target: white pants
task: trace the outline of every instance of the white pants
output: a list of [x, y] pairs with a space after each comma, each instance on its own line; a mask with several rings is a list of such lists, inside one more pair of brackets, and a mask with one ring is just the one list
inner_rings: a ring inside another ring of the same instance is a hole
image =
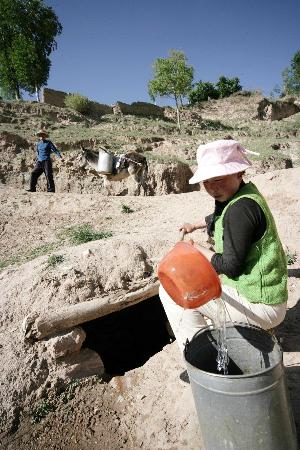
[[[233, 323], [243, 323], [252, 324], [266, 330], [273, 328], [283, 321], [286, 313], [286, 302], [276, 305], [269, 305], [261, 303], [252, 303], [238, 294], [236, 290], [227, 286], [222, 286], [222, 299], [225, 305], [226, 317], [226, 322]], [[207, 325], [205, 317], [214, 322], [217, 320], [218, 307], [216, 302], [220, 301], [219, 299], [210, 301], [199, 308], [191, 309], [185, 309], [175, 303], [160, 284], [159, 294], [162, 304], [166, 313], [179, 347], [182, 352], [187, 339], [191, 340], [195, 333]]]

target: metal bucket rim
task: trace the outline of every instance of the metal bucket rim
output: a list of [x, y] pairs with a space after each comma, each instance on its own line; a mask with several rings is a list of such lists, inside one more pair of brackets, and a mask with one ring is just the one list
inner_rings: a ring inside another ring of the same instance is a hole
[[[234, 379], [251, 378], [260, 375], [268, 373], [269, 371], [273, 371], [276, 367], [282, 365], [283, 360], [283, 356], [282, 349], [276, 337], [272, 335], [265, 330], [255, 325], [245, 323], [241, 322], [237, 322], [225, 328], [236, 328], [236, 326], [241, 326], [245, 328], [252, 328], [264, 333], [268, 335], [273, 341], [279, 347], [281, 355], [280, 361], [274, 365], [258, 372], [254, 372], [250, 374], [236, 375], [225, 375], [220, 373], [216, 373], [208, 372], [202, 369], [200, 369], [192, 365], [186, 358], [187, 347], [190, 343], [187, 338], [184, 349], [184, 355], [185, 361], [193, 370], [195, 369], [200, 371], [203, 373], [208, 375], [212, 377], [220, 377], [228, 379]], [[209, 325], [196, 332], [195, 334], [192, 339], [192, 340], [199, 335], [207, 331], [216, 330], [216, 328], [211, 325]]]

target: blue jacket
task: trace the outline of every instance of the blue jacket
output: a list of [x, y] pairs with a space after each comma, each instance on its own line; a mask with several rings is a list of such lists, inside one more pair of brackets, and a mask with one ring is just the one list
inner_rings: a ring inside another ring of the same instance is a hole
[[44, 140], [42, 141], [38, 141], [36, 144], [37, 160], [39, 161], [43, 161], [50, 160], [50, 156], [51, 152], [53, 152], [60, 158], [61, 158], [61, 154], [58, 150], [50, 140]]

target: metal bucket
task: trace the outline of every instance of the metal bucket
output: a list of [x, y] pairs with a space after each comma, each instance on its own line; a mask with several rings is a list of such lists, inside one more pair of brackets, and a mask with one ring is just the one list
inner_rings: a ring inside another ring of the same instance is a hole
[[99, 152], [98, 165], [97, 169], [99, 173], [104, 174], [111, 174], [113, 170], [113, 155], [112, 153], [101, 150]]
[[285, 381], [284, 368], [282, 360], [282, 351], [275, 337], [260, 328], [245, 324], [226, 327], [226, 331], [229, 361], [228, 370], [228, 375], [222, 375], [217, 370], [217, 330], [208, 327], [195, 334], [192, 340], [186, 344], [184, 354], [204, 444], [205, 450], [255, 450], [259, 449], [268, 450], [294, 450], [298, 448], [295, 426]]

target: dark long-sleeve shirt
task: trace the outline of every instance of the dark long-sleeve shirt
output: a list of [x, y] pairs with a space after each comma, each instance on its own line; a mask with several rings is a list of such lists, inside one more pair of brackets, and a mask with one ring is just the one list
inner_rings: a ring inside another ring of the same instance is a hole
[[50, 160], [50, 156], [51, 152], [53, 152], [60, 158], [61, 158], [61, 154], [59, 151], [50, 140], [45, 140], [37, 142], [36, 146], [37, 158], [38, 161], [43, 161]]
[[[226, 275], [231, 278], [233, 278], [241, 274], [243, 271], [247, 255], [253, 243], [257, 242], [264, 235], [266, 228], [266, 218], [260, 206], [253, 200], [249, 198], [243, 197], [230, 206], [226, 212], [223, 219], [223, 254], [215, 253], [212, 258], [211, 262], [217, 273]], [[215, 206], [215, 211], [213, 215], [206, 218], [208, 225], [208, 233], [212, 236], [214, 228], [214, 217], [219, 216], [230, 200], [223, 203], [216, 201]]]

